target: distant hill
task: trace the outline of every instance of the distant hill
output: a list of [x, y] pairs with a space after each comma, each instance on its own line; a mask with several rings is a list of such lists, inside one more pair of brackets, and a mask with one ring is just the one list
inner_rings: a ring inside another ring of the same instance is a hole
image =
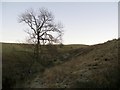
[[[40, 66], [38, 63], [33, 63], [34, 59], [32, 48], [32, 46], [24, 44], [8, 44], [4, 43], [3, 42], [2, 47], [3, 73], [3, 86], [6, 87], [23, 87], [40, 88], [44, 88], [48, 87], [49, 88], [82, 88], [103, 88], [107, 87], [111, 88], [120, 86], [120, 72], [119, 74], [120, 67], [118, 64], [118, 48], [120, 48], [117, 43], [120, 43], [120, 40], [114, 39], [115, 40], [108, 41], [104, 43], [88, 46], [90, 45], [63, 45], [62, 47], [58, 45], [56, 45], [50, 49], [48, 47], [48, 54], [45, 54], [45, 57], [49, 56], [50, 53], [53, 56], [48, 58], [44, 59], [45, 67]], [[45, 51], [47, 47], [43, 47]], [[57, 51], [53, 49], [57, 48]], [[51, 52], [54, 51], [53, 53]], [[32, 67], [30, 66], [33, 65]]]

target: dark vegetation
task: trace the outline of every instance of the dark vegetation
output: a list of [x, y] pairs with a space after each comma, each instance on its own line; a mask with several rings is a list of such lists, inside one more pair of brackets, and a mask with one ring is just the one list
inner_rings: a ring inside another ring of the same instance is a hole
[[[71, 45], [63, 46], [62, 47], [58, 45], [47, 45], [42, 47], [43, 50], [42, 51], [44, 50], [45, 51], [41, 53], [44, 55], [41, 55], [43, 59], [44, 60], [39, 60], [40, 63], [33, 61], [35, 60], [34, 56], [34, 52], [32, 51], [34, 47], [33, 45], [21, 44], [11, 44], [3, 43], [2, 46], [2, 57], [3, 63], [2, 61], [3, 67], [3, 87], [23, 87], [23, 85], [22, 84], [28, 80], [31, 79], [36, 76], [37, 73], [40, 72], [42, 73], [45, 69], [61, 63], [63, 62], [64, 58], [67, 59], [68, 57], [68, 56], [64, 54], [68, 54], [71, 50], [74, 50], [80, 47], [87, 47], [85, 46], [79, 45], [75, 46]], [[72, 46], [72, 49], [71, 48]]]
[[54, 88], [52, 87], [60, 88], [58, 87], [67, 88], [87, 88], [85, 87], [94, 88], [115, 88], [120, 86], [120, 71], [119, 73], [120, 68], [118, 58], [119, 55], [118, 50], [120, 47], [118, 47], [120, 40], [119, 40], [113, 39], [115, 40], [104, 42], [106, 43], [89, 46], [85, 45], [50, 45], [42, 46], [43, 51], [41, 55], [42, 56], [41, 60], [39, 60], [42, 65], [37, 62], [34, 62], [34, 53], [32, 50], [32, 44], [31, 46], [26, 44], [11, 44], [3, 43], [2, 46], [2, 62], [3, 68], [2, 66], [3, 72], [2, 82], [3, 84], [3, 88], [18, 87], [27, 87], [36, 88], [47, 87]]

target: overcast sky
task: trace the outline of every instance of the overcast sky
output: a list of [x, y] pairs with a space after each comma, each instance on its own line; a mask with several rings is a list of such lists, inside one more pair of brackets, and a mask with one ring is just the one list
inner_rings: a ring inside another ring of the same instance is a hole
[[44, 7], [48, 9], [50, 11], [52, 11], [55, 17], [55, 20], [59, 22], [59, 21], [63, 23], [64, 27], [64, 31], [63, 42], [65, 44], [87, 44], [91, 45], [93, 44], [102, 43], [108, 40], [110, 40], [118, 37], [118, 3], [116, 2], [58, 2], [43, 2], [45, 3], [39, 2], [2, 2], [2, 29], [1, 34], [2, 32], [2, 37], [0, 41], [5, 42], [24, 42], [27, 35], [24, 31], [26, 28], [26, 26], [22, 24], [18, 23], [18, 16], [25, 11], [30, 8], [33, 8], [34, 10], [38, 10], [39, 8]]

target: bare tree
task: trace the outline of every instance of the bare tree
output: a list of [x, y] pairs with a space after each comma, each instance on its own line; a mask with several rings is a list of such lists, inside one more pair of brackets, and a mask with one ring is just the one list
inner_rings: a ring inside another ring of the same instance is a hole
[[42, 8], [37, 11], [39, 12], [36, 12], [32, 9], [28, 10], [20, 15], [19, 17], [19, 21], [20, 23], [24, 22], [29, 28], [30, 29], [26, 31], [30, 37], [29, 36], [29, 41], [30, 41], [35, 44], [35, 49], [36, 53], [35, 53], [37, 61], [39, 58], [39, 54], [41, 50], [41, 45], [45, 45], [49, 43], [53, 44], [56, 43], [60, 43], [62, 40], [63, 28], [62, 24], [58, 23], [57, 25], [54, 21], [54, 17], [53, 14], [46, 9], [44, 8]]

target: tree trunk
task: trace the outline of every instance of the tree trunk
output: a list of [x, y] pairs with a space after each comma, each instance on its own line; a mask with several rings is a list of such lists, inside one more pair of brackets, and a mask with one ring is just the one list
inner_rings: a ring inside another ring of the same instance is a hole
[[38, 30], [37, 37], [37, 41], [36, 48], [36, 52], [37, 56], [36, 57], [37, 61], [39, 61], [39, 51], [40, 39], [39, 34], [40, 32]]

